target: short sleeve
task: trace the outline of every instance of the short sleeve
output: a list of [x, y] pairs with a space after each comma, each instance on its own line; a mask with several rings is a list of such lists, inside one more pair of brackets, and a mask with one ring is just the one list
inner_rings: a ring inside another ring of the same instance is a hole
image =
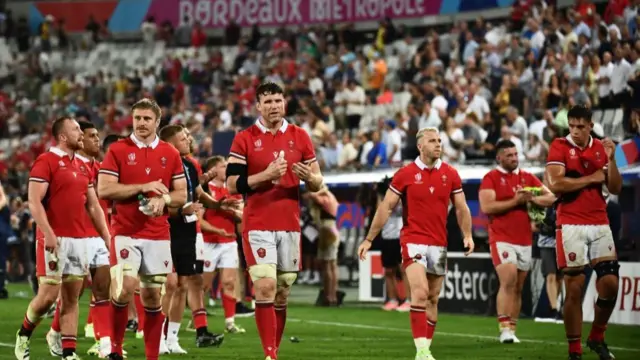
[[310, 137], [306, 131], [301, 130], [302, 138], [301, 147], [300, 149], [302, 153], [302, 159], [304, 163], [308, 165], [316, 161], [316, 157], [314, 147]]
[[183, 165], [182, 160], [177, 150], [172, 149], [170, 150], [174, 150], [171, 154], [173, 159], [172, 160], [173, 166], [171, 170], [171, 179], [172, 181], [177, 180], [184, 178], [185, 178], [185, 168]]
[[558, 140], [554, 140], [551, 145], [549, 149], [549, 153], [547, 159], [547, 165], [557, 165], [566, 166], [565, 158], [565, 154], [563, 148]]
[[230, 149], [229, 156], [242, 160], [246, 162], [247, 156], [247, 146], [246, 139], [243, 132], [239, 132], [234, 138]]
[[393, 176], [391, 183], [389, 186], [389, 190], [393, 191], [395, 193], [399, 196], [402, 196], [406, 190], [407, 183], [405, 180], [404, 171], [400, 170]]
[[483, 177], [483, 178], [480, 185], [480, 190], [494, 190], [495, 192], [495, 182], [494, 182], [492, 177], [491, 172], [487, 174]]
[[119, 172], [120, 168], [118, 159], [114, 150], [115, 146], [111, 146], [108, 151], [100, 167], [98, 174], [104, 174], [119, 177]]
[[29, 179], [30, 182], [49, 183], [51, 182], [52, 173], [50, 164], [49, 163], [44, 155], [42, 155], [37, 158], [32, 167], [30, 172]]
[[543, 187], [543, 184], [538, 177], [533, 174], [530, 173], [528, 174], [529, 178], [529, 183], [531, 187]]
[[456, 169], [451, 168], [452, 182], [452, 192], [451, 190], [452, 195], [463, 192], [462, 183], [461, 179]]

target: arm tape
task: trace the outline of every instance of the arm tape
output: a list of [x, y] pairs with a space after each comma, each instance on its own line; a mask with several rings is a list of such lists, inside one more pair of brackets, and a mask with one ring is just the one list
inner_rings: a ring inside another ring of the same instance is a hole
[[232, 163], [227, 165], [226, 174], [227, 178], [231, 176], [238, 176], [236, 183], [236, 189], [238, 193], [243, 194], [247, 194], [253, 192], [248, 183], [248, 176], [247, 165], [243, 164]]

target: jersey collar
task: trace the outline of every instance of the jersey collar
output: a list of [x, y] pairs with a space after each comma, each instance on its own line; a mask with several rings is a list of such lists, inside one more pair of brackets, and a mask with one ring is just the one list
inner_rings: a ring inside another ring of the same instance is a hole
[[587, 146], [585, 147], [584, 148], [579, 146], [572, 140], [571, 135], [568, 135], [565, 137], [568, 142], [575, 147], [579, 148], [580, 149], [590, 148], [592, 146], [593, 142], [593, 137], [591, 136], [590, 135], [589, 140]]
[[90, 159], [85, 157], [78, 153], [75, 154], [75, 155], [77, 158], [85, 163], [89, 163], [90, 161]]
[[151, 144], [147, 145], [142, 142], [132, 133], [130, 136], [130, 138], [138, 148], [143, 149], [141, 148], [149, 147], [153, 149], [154, 149], [158, 146], [159, 142], [159, 138], [156, 134], [156, 136], [154, 140]]
[[[500, 172], [504, 174], [509, 174], [509, 171], [508, 171], [502, 167], [501, 166], [497, 166], [496, 169]], [[519, 168], [517, 168], [510, 173], [512, 173], [518, 175], [519, 173]]]
[[49, 151], [59, 156], [59, 157], [63, 157], [68, 156], [71, 160], [73, 157], [74, 156], [67, 153], [61, 149], [55, 146], [51, 146], [53, 147], [50, 147]]
[[[419, 170], [424, 170], [428, 168], [426, 164], [424, 164], [420, 158], [421, 157], [417, 157], [415, 161], [415, 164], [421, 169]], [[440, 168], [442, 164], [442, 160], [440, 159], [438, 159], [435, 163], [433, 168], [437, 169], [441, 169]]]
[[[261, 120], [263, 118], [258, 118], [256, 121], [256, 126], [264, 133], [265, 133], [270, 130], [268, 128], [264, 126]], [[283, 133], [287, 130], [288, 124], [287, 120], [283, 118], [283, 121], [281, 126], [279, 129], [280, 132]]]

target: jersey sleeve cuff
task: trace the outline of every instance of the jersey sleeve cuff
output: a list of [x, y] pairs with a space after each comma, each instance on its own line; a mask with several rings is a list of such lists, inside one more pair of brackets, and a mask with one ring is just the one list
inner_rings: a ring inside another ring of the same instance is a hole
[[118, 177], [119, 177], [119, 173], [118, 172], [105, 169], [100, 169], [99, 172], [99, 174], [104, 174], [113, 176]]
[[463, 189], [461, 188], [457, 188], [459, 189], [454, 189], [452, 192], [452, 194], [462, 193], [463, 191]]
[[29, 180], [29, 182], [47, 183], [48, 183], [48, 180], [42, 178], [36, 177], [30, 177]]
[[316, 161], [317, 159], [316, 157], [312, 157], [312, 158], [302, 161], [307, 165], [309, 165]]
[[230, 156], [234, 157], [238, 159], [246, 161], [246, 157], [237, 153], [234, 152], [230, 152], [229, 155]]
[[564, 167], [566, 166], [565, 163], [558, 161], [550, 161], [546, 163], [546, 166], [553, 165], [559, 165]]
[[181, 174], [176, 174], [172, 176], [172, 180], [176, 180], [180, 179], [185, 178], [185, 174], [183, 173], [179, 173]]
[[400, 196], [402, 195], [402, 192], [401, 192], [391, 185], [389, 186], [389, 190], [393, 191], [395, 193]]

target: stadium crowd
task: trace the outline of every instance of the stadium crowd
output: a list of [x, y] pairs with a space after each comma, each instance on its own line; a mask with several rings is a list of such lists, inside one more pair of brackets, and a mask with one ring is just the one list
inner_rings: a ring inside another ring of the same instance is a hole
[[224, 43], [238, 48], [236, 58], [207, 45], [207, 35], [198, 23], [175, 28], [159, 19], [148, 18], [141, 26], [143, 43], [165, 42], [168, 47], [189, 47], [182, 57], [168, 55], [161, 64], [124, 73], [98, 71], [83, 77], [52, 66], [50, 54], [52, 50], [76, 56], [97, 43], [113, 41], [105, 26], [88, 19], [86, 36], [75, 38], [64, 31], [64, 20], [47, 16], [36, 34], [30, 34], [26, 19], [15, 19], [7, 11], [2, 24], [7, 49], [11, 49], [0, 65], [0, 176], [7, 202], [2, 213], [8, 217], [3, 229], [12, 245], [10, 274], [30, 274], [30, 264], [20, 244], [29, 244], [31, 228], [25, 201], [28, 172], [34, 159], [51, 145], [50, 125], [55, 117], [67, 113], [96, 124], [102, 134], [129, 134], [133, 122], [127, 111], [136, 98], [153, 97], [164, 108], [161, 126], [171, 123], [184, 123], [198, 143], [197, 157], [202, 160], [214, 155], [213, 133], [244, 128], [255, 120], [255, 86], [262, 81], [272, 81], [286, 87], [287, 117], [310, 132], [323, 171], [393, 167], [416, 157], [416, 132], [427, 125], [441, 128], [444, 160], [451, 163], [492, 163], [495, 157], [494, 145], [502, 138], [516, 143], [521, 161], [543, 162], [552, 139], [567, 133], [567, 108], [578, 103], [601, 109], [624, 109], [623, 125], [617, 128], [596, 125], [595, 134], [621, 140], [640, 130], [640, 119], [633, 104], [640, 104], [640, 76], [639, 1], [611, 0], [602, 13], [589, 0], [578, 0], [574, 8], [556, 9], [550, 1], [516, 1], [510, 20], [458, 22], [443, 29], [413, 29], [386, 18], [371, 37], [356, 31], [352, 24], [341, 26], [311, 26], [299, 32], [283, 28], [270, 33], [255, 26], [247, 36], [233, 23], [226, 29]]

